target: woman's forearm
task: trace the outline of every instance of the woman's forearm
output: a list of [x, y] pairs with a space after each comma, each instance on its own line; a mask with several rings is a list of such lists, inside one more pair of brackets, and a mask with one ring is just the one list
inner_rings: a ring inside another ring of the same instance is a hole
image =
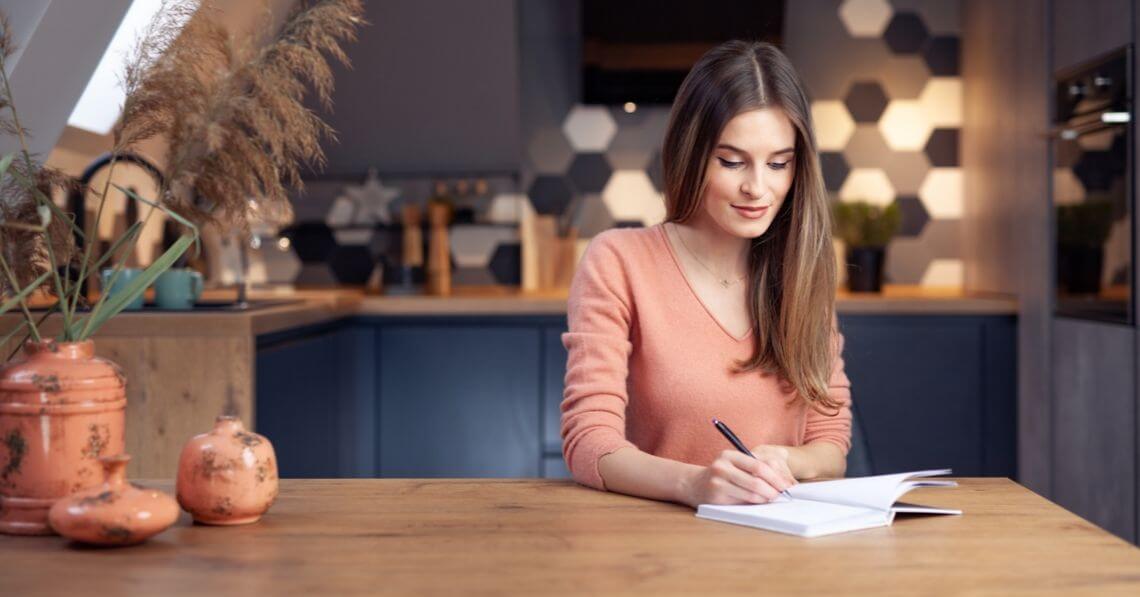
[[604, 456], [598, 462], [599, 471], [608, 491], [652, 499], [692, 505], [693, 493], [690, 485], [693, 478], [701, 471], [702, 467], [655, 456], [627, 446]]
[[796, 479], [835, 478], [840, 478], [844, 476], [846, 468], [846, 458], [839, 446], [827, 441], [816, 441], [797, 447], [789, 447], [788, 465]]

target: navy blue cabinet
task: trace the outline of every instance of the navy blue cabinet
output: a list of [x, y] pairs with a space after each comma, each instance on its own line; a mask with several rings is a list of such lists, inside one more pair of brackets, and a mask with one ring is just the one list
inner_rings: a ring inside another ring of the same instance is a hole
[[334, 324], [258, 338], [255, 381], [256, 387], [255, 428], [273, 442], [279, 463], [279, 473], [282, 477], [321, 478], [371, 476], [370, 452], [359, 449], [372, 441], [370, 423], [361, 424], [360, 415], [368, 413], [375, 401], [371, 386], [371, 329]]
[[[256, 423], [277, 447], [283, 477], [565, 477], [569, 475], [562, 460], [559, 427], [566, 354], [560, 339], [566, 328], [564, 316], [458, 317], [358, 318], [258, 339]], [[839, 321], [847, 342], [844, 353], [862, 433], [860, 475], [950, 466], [958, 476], [1016, 476], [1016, 395], [1015, 318], [1007, 316], [901, 315], [842, 315]]]
[[378, 474], [384, 477], [536, 477], [540, 475], [540, 331], [536, 326], [501, 324], [413, 324], [391, 323], [379, 327], [379, 411]]

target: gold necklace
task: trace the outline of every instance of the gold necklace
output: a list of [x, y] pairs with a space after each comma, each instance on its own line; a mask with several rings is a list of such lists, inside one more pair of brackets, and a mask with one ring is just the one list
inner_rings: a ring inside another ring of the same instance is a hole
[[722, 287], [726, 289], [738, 283], [747, 277], [747, 273], [732, 281], [726, 278], [723, 278], [717, 274], [702, 261], [687, 245], [674, 223], [674, 234], [677, 236], [685, 250], [707, 271], [713, 276]]

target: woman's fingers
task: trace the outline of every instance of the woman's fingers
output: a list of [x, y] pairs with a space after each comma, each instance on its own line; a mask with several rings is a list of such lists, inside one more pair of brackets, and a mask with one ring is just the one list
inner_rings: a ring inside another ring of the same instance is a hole
[[725, 479], [749, 492], [761, 495], [766, 501], [775, 498], [779, 491], [777, 487], [780, 482], [775, 480], [774, 470], [769, 468], [768, 476], [758, 475], [754, 472], [756, 463], [754, 459], [742, 454], [734, 453], [722, 458], [718, 461], [724, 464], [718, 469]]
[[774, 488], [777, 493], [795, 484], [795, 480], [786, 469], [786, 467], [781, 467], [779, 462], [774, 463], [767, 459], [761, 459], [753, 458], [741, 453], [726, 452], [723, 456], [730, 460], [734, 465], [744, 473], [764, 480], [770, 487]]

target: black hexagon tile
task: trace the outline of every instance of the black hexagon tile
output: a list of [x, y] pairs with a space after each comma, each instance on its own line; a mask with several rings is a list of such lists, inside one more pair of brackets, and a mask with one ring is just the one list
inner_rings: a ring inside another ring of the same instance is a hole
[[497, 246], [488, 266], [496, 282], [500, 284], [516, 285], [521, 283], [521, 245], [517, 243], [505, 243]]
[[283, 235], [290, 239], [291, 246], [303, 263], [314, 263], [325, 262], [336, 247], [335, 238], [330, 228], [323, 222], [303, 222], [284, 231]]
[[959, 167], [959, 128], [940, 128], [933, 131], [925, 146], [924, 150], [930, 162], [933, 167]]
[[561, 215], [571, 201], [572, 193], [565, 179], [561, 177], [544, 175], [537, 177], [531, 186], [528, 195], [531, 202], [537, 213], [543, 215]]
[[827, 189], [833, 191], [839, 191], [850, 170], [849, 166], [841, 153], [837, 152], [820, 152], [819, 156], [823, 178]]
[[927, 27], [916, 13], [900, 12], [894, 15], [884, 32], [883, 39], [891, 51], [897, 54], [912, 54], [917, 53], [923, 48], [928, 36]]
[[877, 121], [887, 106], [889, 101], [887, 95], [876, 81], [858, 81], [852, 85], [845, 98], [844, 102], [856, 123], [873, 123]]
[[921, 201], [917, 196], [903, 196], [896, 199], [900, 208], [901, 222], [898, 236], [903, 237], [915, 237], [919, 236], [930, 219], [929, 215]]
[[1104, 191], [1110, 188], [1114, 178], [1120, 173], [1117, 161], [1111, 153], [1104, 151], [1084, 151], [1071, 169], [1087, 191]]
[[338, 246], [333, 252], [329, 261], [329, 267], [339, 283], [351, 285], [363, 285], [367, 283], [376, 264], [367, 245], [348, 245], [346, 246]]
[[575, 189], [580, 193], [600, 193], [611, 175], [612, 169], [604, 154], [600, 153], [582, 153], [576, 155], [568, 171], [568, 176]]
[[928, 43], [924, 55], [925, 61], [933, 76], [958, 76], [960, 72], [960, 45], [959, 38], [955, 36], [941, 36], [932, 38]]

